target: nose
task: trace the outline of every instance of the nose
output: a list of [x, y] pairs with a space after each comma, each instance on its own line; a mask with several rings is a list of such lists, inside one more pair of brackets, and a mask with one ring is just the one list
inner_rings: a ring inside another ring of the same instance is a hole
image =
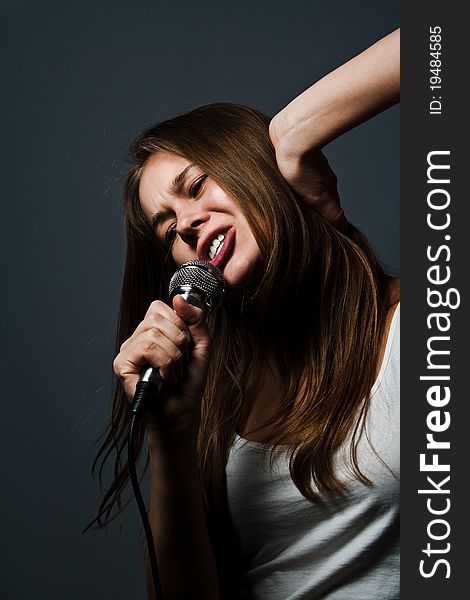
[[187, 203], [186, 205], [180, 208], [179, 214], [177, 214], [177, 225], [176, 230], [181, 239], [187, 244], [192, 245], [196, 242], [201, 230], [205, 223], [209, 220], [210, 216], [208, 212], [201, 209], [200, 205], [191, 203], [192, 204]]

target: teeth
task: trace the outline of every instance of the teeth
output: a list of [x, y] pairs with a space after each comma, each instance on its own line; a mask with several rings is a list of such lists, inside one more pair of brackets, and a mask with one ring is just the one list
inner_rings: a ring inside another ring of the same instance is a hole
[[225, 239], [225, 235], [223, 234], [218, 234], [218, 236], [216, 236], [212, 242], [208, 252], [208, 255], [211, 261], [218, 253], [219, 253], [223, 245], [223, 240]]

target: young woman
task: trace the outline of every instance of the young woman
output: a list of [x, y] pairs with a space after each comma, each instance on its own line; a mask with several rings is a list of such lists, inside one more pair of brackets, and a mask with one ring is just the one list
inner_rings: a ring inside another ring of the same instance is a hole
[[[233, 104], [207, 105], [147, 130], [133, 146], [134, 163], [126, 184], [127, 254], [119, 329], [120, 350], [113, 364], [120, 381], [116, 392], [111, 428], [100, 455], [117, 448], [117, 476], [100, 509], [100, 520], [110, 519], [129, 476], [121, 457], [129, 420], [128, 407], [144, 365], [158, 367], [166, 385], [140, 430], [139, 443], [148, 442], [151, 483], [150, 513], [164, 600], [176, 598], [254, 598], [268, 600], [291, 598], [398, 598], [398, 282], [385, 275], [364, 237], [348, 223], [340, 207], [335, 177], [320, 149], [335, 137], [399, 100], [399, 31], [391, 34], [308, 89], [270, 121], [256, 110]], [[228, 287], [222, 308], [207, 317], [176, 295], [171, 306], [165, 304], [169, 279], [179, 264], [196, 259], [208, 260], [222, 271]]]

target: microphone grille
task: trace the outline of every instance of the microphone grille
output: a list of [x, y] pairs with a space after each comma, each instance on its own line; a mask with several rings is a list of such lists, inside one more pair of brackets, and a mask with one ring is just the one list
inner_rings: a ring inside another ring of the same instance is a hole
[[218, 308], [222, 302], [225, 289], [225, 281], [222, 274], [218, 268], [206, 261], [200, 260], [194, 260], [182, 264], [176, 271], [172, 277], [169, 284], [169, 293], [170, 301], [176, 295], [189, 289], [193, 292], [199, 293], [207, 307], [211, 310]]

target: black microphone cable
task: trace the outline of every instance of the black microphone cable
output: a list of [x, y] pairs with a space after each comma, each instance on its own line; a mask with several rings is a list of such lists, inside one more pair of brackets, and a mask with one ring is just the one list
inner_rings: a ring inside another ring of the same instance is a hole
[[134, 448], [135, 444], [135, 436], [137, 423], [143, 412], [150, 400], [156, 401], [158, 399], [162, 385], [162, 379], [159, 384], [152, 383], [148, 381], [141, 381], [137, 384], [131, 411], [131, 420], [127, 437], [127, 462], [129, 470], [129, 476], [142, 523], [147, 543], [147, 552], [156, 600], [162, 600], [163, 598], [158, 568], [157, 555], [153, 541], [152, 530], [144, 500], [141, 493], [136, 469]]
[[[135, 465], [135, 447], [136, 425], [138, 420], [146, 410], [150, 409], [152, 403], [157, 402], [164, 383], [158, 370], [152, 367], [147, 367], [137, 385], [131, 409], [131, 419], [128, 434], [127, 443], [129, 476], [144, 529], [155, 596], [156, 600], [163, 600], [156, 552], [151, 528], [145, 504], [141, 493]], [[198, 307], [207, 312], [219, 307], [223, 299], [225, 284], [222, 274], [216, 267], [204, 261], [197, 260], [185, 263], [178, 268], [170, 281], [169, 290], [170, 304], [173, 297], [179, 294], [190, 304]]]

